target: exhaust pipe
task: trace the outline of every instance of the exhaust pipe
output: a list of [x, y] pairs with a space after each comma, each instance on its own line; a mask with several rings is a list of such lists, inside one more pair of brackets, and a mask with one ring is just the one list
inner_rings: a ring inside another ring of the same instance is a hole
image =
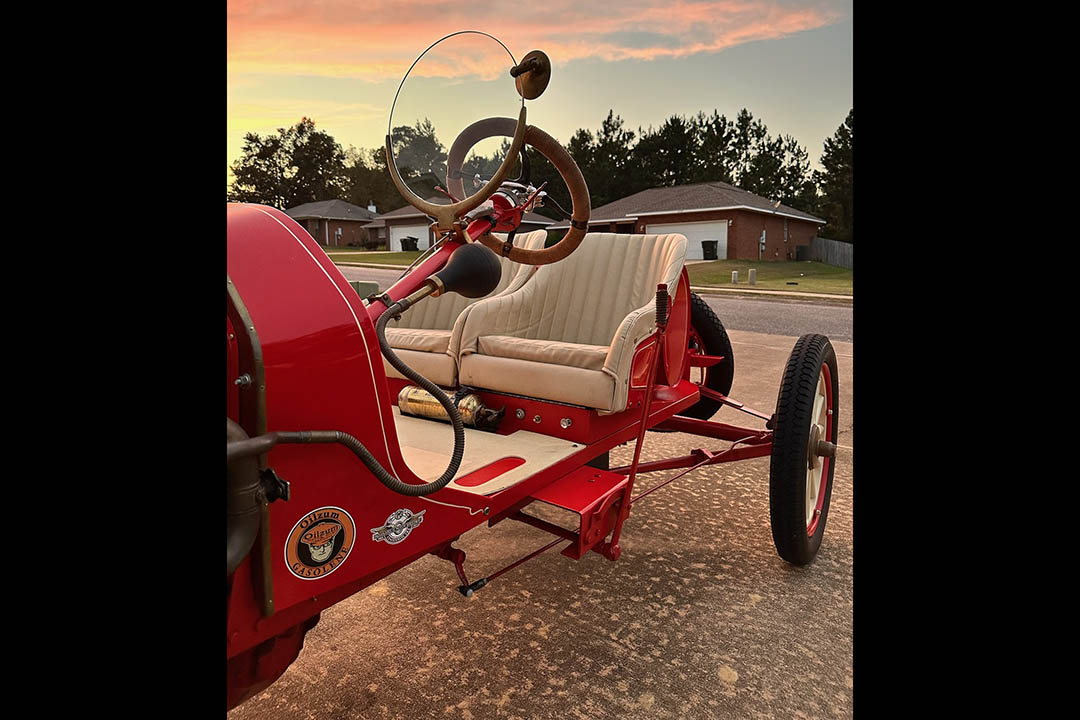
[[[258, 455], [249, 455], [244, 457], [230, 458], [228, 462], [228, 477], [227, 554], [228, 576], [232, 575], [254, 545], [260, 525], [261, 506], [264, 500], [258, 469]], [[250, 438], [240, 425], [228, 418], [228, 444], [246, 441]]]

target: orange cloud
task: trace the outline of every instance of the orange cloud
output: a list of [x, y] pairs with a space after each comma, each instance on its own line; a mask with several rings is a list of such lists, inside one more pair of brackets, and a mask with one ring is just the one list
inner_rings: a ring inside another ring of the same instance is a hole
[[[350, 77], [374, 81], [400, 78], [419, 53], [438, 38], [458, 29], [479, 29], [497, 36], [519, 58], [533, 48], [543, 48], [557, 65], [578, 59], [620, 60], [677, 57], [720, 50], [753, 41], [772, 39], [830, 24], [842, 17], [842, 11], [822, 0], [749, 2], [745, 0], [678, 0], [674, 2], [627, 0], [614, 4], [589, 3], [584, 0], [544, 0], [534, 3], [509, 3], [504, 0], [475, 0], [468, 3], [427, 0], [329, 0], [315, 5], [297, 0], [231, 0], [228, 5], [227, 58], [229, 74], [256, 73]], [[484, 50], [449, 62], [423, 62], [416, 71], [443, 77], [482, 75], [492, 66], [493, 57]], [[504, 57], [493, 64], [502, 68]]]

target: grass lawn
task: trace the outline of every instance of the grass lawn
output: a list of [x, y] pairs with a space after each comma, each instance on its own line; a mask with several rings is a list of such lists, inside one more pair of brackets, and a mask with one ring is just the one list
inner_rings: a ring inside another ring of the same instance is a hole
[[373, 252], [358, 250], [343, 250], [339, 248], [324, 248], [333, 262], [352, 262], [409, 266], [418, 256], [422, 255], [421, 251], [387, 252]]
[[[737, 287], [731, 284], [731, 271], [738, 271], [738, 288], [757, 289], [853, 294], [853, 271], [816, 262], [775, 261], [771, 262], [760, 262], [744, 260], [725, 260], [687, 265], [692, 285], [709, 285], [727, 287]], [[748, 270], [756, 268], [756, 286], [750, 286]], [[798, 285], [788, 285], [791, 281]]]

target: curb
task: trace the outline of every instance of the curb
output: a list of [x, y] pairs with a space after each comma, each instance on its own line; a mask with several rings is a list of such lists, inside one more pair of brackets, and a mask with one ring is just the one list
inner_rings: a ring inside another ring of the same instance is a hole
[[781, 300], [791, 299], [818, 302], [828, 302], [838, 304], [853, 304], [853, 295], [849, 295], [803, 292], [771, 290], [755, 290], [739, 288], [731, 288], [712, 286], [692, 286], [691, 290], [699, 294], [720, 295], [736, 295], [766, 300], [772, 299]]
[[[847, 295], [769, 290], [755, 290], [740, 288], [732, 288], [713, 286], [691, 286], [691, 291], [704, 295], [734, 295], [754, 298], [762, 300], [801, 300], [807, 302], [827, 302], [835, 304], [853, 304], [853, 295]], [[333, 261], [337, 266], [393, 270], [406, 270], [410, 266], [372, 263], [357, 263]]]
[[357, 267], [378, 269], [399, 270], [405, 270], [410, 266], [372, 263], [362, 263], [342, 262], [331, 260], [336, 265], [350, 267]]

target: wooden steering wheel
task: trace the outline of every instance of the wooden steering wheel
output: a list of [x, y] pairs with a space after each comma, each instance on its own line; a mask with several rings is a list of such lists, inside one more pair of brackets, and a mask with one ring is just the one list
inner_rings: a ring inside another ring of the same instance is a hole
[[[524, 143], [535, 148], [554, 165], [569, 190], [572, 198], [571, 227], [563, 238], [552, 247], [536, 250], [521, 248], [499, 241], [488, 232], [472, 240], [482, 243], [497, 253], [515, 262], [537, 266], [556, 262], [570, 255], [579, 245], [587, 232], [591, 206], [588, 188], [579, 167], [570, 155], [556, 140], [536, 126], [526, 126], [523, 136]], [[463, 130], [455, 140], [447, 156], [447, 190], [455, 197], [464, 197], [465, 193], [461, 170], [463, 162], [469, 150], [480, 141], [492, 137], [516, 137], [521, 125], [511, 118], [492, 117], [477, 121]], [[496, 176], [504, 180], [522, 145], [513, 143]], [[491, 196], [498, 188], [492, 186], [494, 179], [468, 200], [472, 209]], [[471, 202], [482, 195], [478, 203]]]

